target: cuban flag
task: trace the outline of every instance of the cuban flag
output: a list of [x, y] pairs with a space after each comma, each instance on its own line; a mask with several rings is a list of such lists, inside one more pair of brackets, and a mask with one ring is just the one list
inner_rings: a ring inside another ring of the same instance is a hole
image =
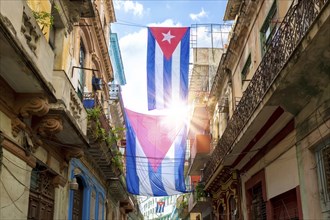
[[188, 84], [189, 58], [190, 40], [190, 27], [148, 27], [148, 33], [147, 60], [147, 82], [148, 104], [148, 110], [159, 109], [164, 109], [176, 103], [187, 104]]
[[160, 213], [164, 212], [165, 204], [165, 202], [163, 201], [158, 201], [156, 207], [156, 213]]
[[148, 115], [125, 109], [126, 113], [126, 181], [128, 192], [135, 195], [152, 196], [165, 196], [179, 194], [186, 191], [184, 180], [184, 171], [185, 153], [187, 133], [186, 121], [183, 117], [179, 118], [172, 115], [162, 114], [164, 115]]

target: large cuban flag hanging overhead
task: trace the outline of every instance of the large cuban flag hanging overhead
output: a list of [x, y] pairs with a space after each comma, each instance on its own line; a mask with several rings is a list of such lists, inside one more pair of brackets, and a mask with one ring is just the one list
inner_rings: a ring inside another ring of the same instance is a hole
[[129, 192], [136, 195], [153, 196], [167, 196], [186, 192], [184, 180], [184, 165], [186, 133], [186, 122], [184, 118], [179, 115], [148, 115], [125, 109], [126, 113], [126, 142], [126, 180], [127, 188]]
[[166, 108], [174, 103], [186, 103], [188, 91], [188, 77], [189, 63], [190, 31], [190, 27], [148, 27], [147, 68], [147, 82], [148, 104], [148, 110], [158, 109], [162, 109]]

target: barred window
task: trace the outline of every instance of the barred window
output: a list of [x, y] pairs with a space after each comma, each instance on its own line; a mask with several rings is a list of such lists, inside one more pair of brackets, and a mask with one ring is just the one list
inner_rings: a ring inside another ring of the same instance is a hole
[[31, 174], [30, 189], [29, 200], [28, 215], [27, 219], [53, 219], [54, 203], [55, 195], [54, 186], [52, 182], [54, 175], [48, 171], [48, 169], [44, 166], [37, 164], [37, 166], [32, 170]]
[[322, 142], [320, 146], [316, 148], [316, 160], [318, 175], [319, 187], [320, 197], [322, 201], [321, 203], [323, 207], [322, 206], [323, 211], [330, 211], [330, 139], [327, 140]]
[[262, 191], [262, 187], [261, 183], [259, 183], [251, 189], [252, 200], [251, 209], [252, 219], [255, 219], [266, 220], [266, 204], [263, 199]]

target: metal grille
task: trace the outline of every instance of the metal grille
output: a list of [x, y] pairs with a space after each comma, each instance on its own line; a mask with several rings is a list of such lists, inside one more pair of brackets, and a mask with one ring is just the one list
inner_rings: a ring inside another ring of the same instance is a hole
[[252, 188], [252, 199], [251, 210], [252, 220], [266, 220], [267, 216], [266, 211], [266, 204], [263, 200], [262, 192], [262, 188], [261, 184], [258, 184], [258, 185]]
[[[225, 155], [230, 151], [234, 142], [257, 107], [272, 84], [272, 83], [292, 55], [295, 49], [307, 32], [328, 0], [311, 0], [297, 1], [293, 1], [293, 2], [281, 24], [274, 35], [264, 56], [243, 96], [238, 104], [236, 109], [214, 151], [204, 170], [203, 177], [203, 181], [208, 181], [223, 160]], [[225, 73], [222, 69], [216, 76], [212, 88], [212, 93], [216, 92], [215, 87], [217, 83]], [[224, 55], [220, 62], [220, 66], [224, 61]]]
[[46, 196], [51, 199], [55, 198], [54, 197], [54, 186], [52, 183], [53, 176], [48, 172], [46, 168], [38, 166], [32, 170], [31, 177], [30, 190], [41, 195]]
[[322, 152], [323, 156], [324, 167], [325, 179], [327, 190], [329, 193], [330, 191], [330, 147], [328, 147], [322, 150], [324, 151]]
[[297, 198], [295, 189], [293, 189], [289, 191], [277, 196], [277, 197], [271, 199], [271, 203], [273, 208], [272, 214], [273, 212], [273, 220], [298, 220], [299, 218], [299, 213], [298, 209]]
[[37, 165], [33, 170], [31, 174], [30, 193], [29, 198], [29, 202], [28, 215], [27, 219], [53, 219], [54, 203], [54, 186], [52, 183], [53, 175], [44, 167]]

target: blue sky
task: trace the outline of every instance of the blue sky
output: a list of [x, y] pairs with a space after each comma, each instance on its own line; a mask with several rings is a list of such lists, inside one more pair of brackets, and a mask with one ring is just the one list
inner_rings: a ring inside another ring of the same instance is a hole
[[[147, 105], [146, 88], [146, 64], [147, 26], [190, 26], [193, 24], [223, 24], [223, 17], [227, 1], [223, 0], [212, 1], [208, 0], [192, 0], [180, 1], [172, 0], [168, 1], [156, 0], [128, 1], [120, 0], [114, 0], [115, 13], [117, 22], [111, 25], [112, 31], [118, 34], [119, 41], [127, 84], [126, 86], [122, 87], [125, 107], [138, 112], [146, 112]], [[200, 26], [197, 33], [199, 46], [211, 46], [210, 30], [208, 26]], [[219, 47], [226, 42], [227, 37], [222, 32], [221, 35], [217, 34], [213, 34], [213, 45]], [[224, 33], [229, 31], [230, 27], [218, 27], [222, 29]], [[219, 32], [216, 28], [213, 32]]]

